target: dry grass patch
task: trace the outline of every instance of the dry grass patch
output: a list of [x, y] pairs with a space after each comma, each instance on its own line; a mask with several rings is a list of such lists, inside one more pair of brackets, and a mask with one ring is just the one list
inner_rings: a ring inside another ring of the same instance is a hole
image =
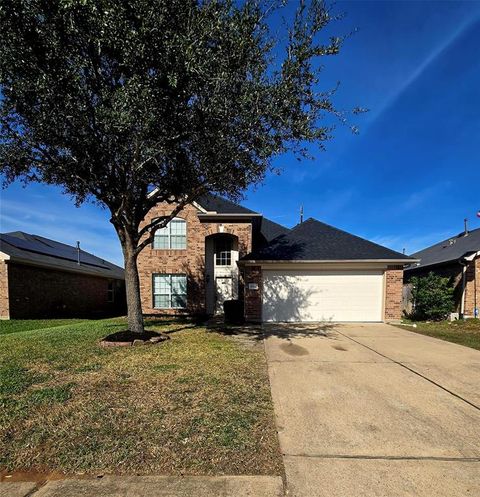
[[233, 340], [191, 323], [167, 320], [150, 324], [171, 333], [171, 339], [160, 345], [106, 349], [98, 347], [98, 339], [125, 326], [119, 319], [87, 322], [55, 328], [17, 333], [3, 337], [0, 348], [0, 469], [59, 471], [67, 473], [180, 474], [281, 474], [281, 463], [263, 349], [243, 347]]

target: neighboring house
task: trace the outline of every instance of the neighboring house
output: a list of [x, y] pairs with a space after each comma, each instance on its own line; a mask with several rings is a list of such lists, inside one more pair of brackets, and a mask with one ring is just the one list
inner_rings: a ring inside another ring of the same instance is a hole
[[102, 259], [77, 248], [36, 235], [18, 232], [0, 234], [0, 318], [22, 319], [52, 317], [97, 317], [109, 315], [125, 314], [125, 290], [123, 269]]
[[[223, 302], [229, 299], [242, 299], [245, 303], [245, 318], [250, 321], [390, 321], [401, 319], [403, 270], [405, 265], [414, 262], [412, 258], [312, 219], [289, 229], [267, 219], [260, 214], [219, 197], [208, 195], [184, 209], [166, 228], [157, 231], [153, 244], [142, 251], [138, 259], [143, 310], [146, 314], [184, 312], [213, 314], [222, 312]], [[158, 204], [149, 214], [147, 221], [170, 214], [172, 207], [168, 204]]]
[[413, 254], [420, 262], [408, 268], [405, 272], [405, 281], [407, 285], [412, 276], [423, 276], [432, 271], [441, 276], [450, 278], [455, 290], [455, 303], [457, 312], [466, 317], [478, 317], [480, 305], [480, 228], [470, 231], [466, 230], [459, 234]]

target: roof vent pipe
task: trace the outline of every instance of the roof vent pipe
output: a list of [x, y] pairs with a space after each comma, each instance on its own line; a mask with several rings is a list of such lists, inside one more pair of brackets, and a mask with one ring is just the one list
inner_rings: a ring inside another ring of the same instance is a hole
[[303, 218], [304, 214], [303, 205], [300, 208], [300, 224], [303, 223]]
[[468, 220], [466, 217], [464, 220], [464, 236], [467, 236], [469, 234], [468, 229]]
[[77, 249], [77, 264], [80, 265], [80, 241], [77, 241], [77, 245], [76, 243]]

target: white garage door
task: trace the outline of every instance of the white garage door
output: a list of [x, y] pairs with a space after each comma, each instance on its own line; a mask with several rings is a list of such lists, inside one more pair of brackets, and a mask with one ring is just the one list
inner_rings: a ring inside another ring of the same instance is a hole
[[270, 321], [382, 321], [383, 307], [383, 271], [355, 271], [295, 270], [263, 270], [263, 321]]

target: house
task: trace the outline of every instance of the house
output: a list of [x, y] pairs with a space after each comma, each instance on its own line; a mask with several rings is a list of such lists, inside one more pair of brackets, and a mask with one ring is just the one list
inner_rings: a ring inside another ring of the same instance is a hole
[[125, 314], [125, 290], [123, 269], [109, 262], [77, 248], [36, 235], [18, 232], [0, 234], [0, 318], [22, 319], [54, 317], [92, 317]]
[[[245, 317], [248, 321], [390, 321], [401, 319], [403, 270], [405, 265], [415, 261], [411, 258], [313, 219], [309, 219], [290, 230], [266, 218], [261, 214], [217, 196], [207, 195], [187, 207], [163, 229], [157, 231], [153, 243], [142, 251], [138, 258], [143, 311], [148, 314], [185, 312], [213, 314], [222, 312], [223, 302], [230, 299], [244, 299]], [[145, 222], [149, 222], [158, 217], [169, 215], [173, 206], [160, 203], [151, 210]]]
[[471, 231], [465, 230], [459, 234], [419, 251], [412, 255], [420, 261], [405, 270], [405, 284], [409, 282], [412, 276], [423, 276], [432, 271], [441, 276], [450, 278], [451, 282], [455, 289], [455, 303], [457, 312], [464, 317], [478, 317], [480, 306], [480, 228]]

